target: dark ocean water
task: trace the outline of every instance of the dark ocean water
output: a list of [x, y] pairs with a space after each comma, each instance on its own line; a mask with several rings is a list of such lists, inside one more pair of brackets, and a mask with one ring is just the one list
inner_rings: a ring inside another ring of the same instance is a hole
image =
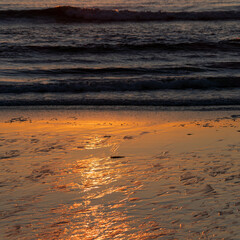
[[240, 3], [236, 1], [191, 1], [133, 1], [127, 2], [119, 0], [112, 3], [108, 1], [97, 2], [91, 1], [67, 1], [68, 6], [62, 1], [25, 1], [19, 2], [12, 0], [8, 1], [4, 0], [0, 3], [0, 106], [39, 105], [79, 105], [172, 106], [215, 106], [240, 105]]

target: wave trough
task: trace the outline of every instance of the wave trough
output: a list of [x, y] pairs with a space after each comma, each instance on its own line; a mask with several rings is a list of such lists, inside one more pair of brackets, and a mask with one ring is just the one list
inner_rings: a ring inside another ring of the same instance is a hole
[[63, 46], [57, 45], [20, 45], [2, 44], [0, 47], [0, 55], [5, 55], [6, 51], [8, 54], [13, 53], [14, 55], [17, 53], [25, 53], [27, 52], [51, 54], [67, 53], [71, 54], [96, 53], [105, 53], [137, 51], [161, 51], [165, 52], [167, 51], [172, 52], [181, 51], [190, 52], [194, 51], [209, 52], [221, 51], [225, 52], [229, 51], [240, 52], [240, 39], [236, 38], [237, 39], [232, 39], [216, 41], [210, 41], [180, 42], [173, 42], [139, 43], [141, 44], [133, 43], [115, 43], [113, 44], [109, 43], [97, 44], [67, 45]]
[[105, 92], [136, 91], [140, 92], [143, 91], [150, 91], [172, 89], [176, 90], [195, 89], [209, 90], [212, 89], [229, 89], [240, 88], [240, 77], [230, 77], [194, 77], [180, 77], [160, 79], [153, 80], [145, 79], [147, 80], [141, 79], [125, 80], [121, 78], [112, 80], [104, 80], [92, 81], [91, 79], [87, 80], [82, 79], [82, 80], [54, 81], [47, 83], [17, 83], [16, 82], [10, 83], [0, 83], [0, 94], [7, 93], [64, 93], [71, 92], [69, 93], [84, 92]]

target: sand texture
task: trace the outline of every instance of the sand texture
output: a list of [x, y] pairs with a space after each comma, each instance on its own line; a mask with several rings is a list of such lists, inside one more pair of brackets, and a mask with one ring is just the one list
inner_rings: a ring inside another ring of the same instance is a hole
[[63, 113], [59, 111], [2, 111], [0, 122], [0, 239], [117, 239], [227, 239], [236, 240], [240, 238], [240, 115], [231, 112], [217, 113], [167, 112], [135, 111], [67, 111]]

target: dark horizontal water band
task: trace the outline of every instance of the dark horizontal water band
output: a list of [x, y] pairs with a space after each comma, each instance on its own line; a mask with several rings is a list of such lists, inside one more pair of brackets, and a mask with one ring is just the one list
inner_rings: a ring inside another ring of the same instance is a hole
[[11, 52], [15, 55], [20, 54], [35, 53], [35, 52], [47, 54], [59, 54], [68, 53], [72, 54], [87, 53], [106, 53], [123, 52], [127, 51], [129, 54], [129, 51], [159, 51], [182, 51], [186, 52], [191, 51], [204, 51], [211, 52], [220, 51], [233, 52], [240, 51], [240, 39], [231, 39], [215, 42], [206, 42], [202, 41], [196, 42], [165, 43], [160, 43], [130, 44], [88, 44], [81, 46], [77, 46], [39, 45], [14, 45], [5, 43], [0, 45], [0, 55], [10, 54]]
[[61, 7], [42, 9], [18, 10], [4, 10], [0, 11], [0, 19], [19, 18], [28, 19], [26, 18], [35, 19], [40, 18], [47, 21], [52, 19], [60, 21], [79, 22], [105, 22], [128, 21], [176, 21], [180, 20], [189, 21], [200, 21], [233, 20], [240, 20], [240, 11], [217, 11], [195, 12], [164, 12], [138, 11], [122, 10], [118, 11], [114, 10], [107, 10], [95, 8], [80, 8], [68, 6], [63, 6]]
[[120, 78], [117, 80], [101, 80], [103, 79], [95, 80], [80, 80], [62, 80], [54, 81], [47, 83], [16, 83], [18, 82], [10, 83], [0, 83], [0, 93], [58, 93], [62, 93], [95, 92], [106, 92], [137, 91], [152, 91], [170, 89], [180, 90], [189, 89], [200, 89], [204, 90], [217, 89], [227, 89], [240, 88], [240, 77], [233, 77], [228, 76], [224, 77], [175, 77], [170, 77], [162, 79], [152, 80], [137, 79], [133, 80], [129, 80]]
[[0, 106], [47, 106], [51, 105], [60, 106], [164, 106], [168, 107], [181, 106], [220, 106], [235, 106], [240, 105], [240, 99], [231, 99], [227, 98], [225, 99], [214, 99], [194, 100], [196, 99], [182, 100], [152, 100], [117, 100], [95, 99], [86, 99], [72, 100], [66, 99], [62, 100], [58, 99], [54, 100], [18, 100], [20, 99], [14, 100], [0, 100]]

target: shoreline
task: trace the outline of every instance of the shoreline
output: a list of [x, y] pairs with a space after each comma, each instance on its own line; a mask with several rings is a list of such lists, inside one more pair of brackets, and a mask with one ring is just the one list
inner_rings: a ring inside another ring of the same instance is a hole
[[[236, 115], [238, 112], [240, 115], [240, 105], [213, 106], [159, 106], [105, 106], [77, 105], [60, 105], [62, 106], [54, 105], [49, 105], [47, 106], [43, 105], [35, 106], [28, 105], [30, 106], [0, 106], [0, 112], [9, 113], [16, 113], [15, 115], [21, 114], [21, 112], [27, 113], [31, 115], [31, 112], [39, 112], [43, 113], [47, 116], [48, 114], [60, 112], [60, 116], [65, 114], [66, 115], [73, 113], [79, 115], [81, 111], [91, 113], [102, 113], [100, 112], [116, 115], [118, 115], [117, 112], [132, 113], [136, 113], [144, 115], [147, 114], [151, 114], [156, 117], [160, 113], [167, 116], [169, 114], [174, 113], [179, 116], [181, 121], [181, 115], [194, 116], [199, 117], [202, 115], [214, 119], [215, 116], [220, 117], [231, 117], [231, 115]], [[0, 117], [1, 118], [2, 113]]]

